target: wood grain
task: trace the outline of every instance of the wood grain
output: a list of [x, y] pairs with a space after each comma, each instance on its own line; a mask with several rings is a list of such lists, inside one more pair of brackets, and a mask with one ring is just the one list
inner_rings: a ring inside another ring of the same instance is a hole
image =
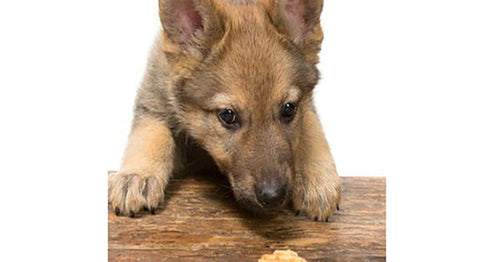
[[156, 215], [142, 214], [139, 218], [118, 217], [110, 210], [108, 214], [109, 231], [108, 238], [108, 261], [257, 261], [263, 253], [271, 253], [277, 249], [292, 249], [309, 261], [385, 261], [386, 223], [385, 196], [385, 178], [367, 178], [343, 177], [343, 199], [340, 211], [330, 222], [314, 222], [302, 216], [297, 216], [290, 210], [280, 211], [270, 216], [258, 217], [242, 209], [235, 201], [225, 180], [219, 177], [188, 176], [182, 178], [172, 179], [167, 189], [166, 203]]

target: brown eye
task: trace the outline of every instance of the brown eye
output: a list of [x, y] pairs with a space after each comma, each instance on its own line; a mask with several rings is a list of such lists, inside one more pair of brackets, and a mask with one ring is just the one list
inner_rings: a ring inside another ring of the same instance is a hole
[[281, 109], [280, 114], [281, 121], [285, 122], [283, 123], [288, 123], [292, 121], [296, 113], [297, 109], [297, 103], [287, 103], [283, 105]]
[[227, 109], [222, 109], [217, 111], [217, 113], [219, 120], [220, 120], [224, 127], [233, 129], [239, 127], [239, 120], [237, 115], [236, 112], [231, 109], [229, 109], [225, 108]]

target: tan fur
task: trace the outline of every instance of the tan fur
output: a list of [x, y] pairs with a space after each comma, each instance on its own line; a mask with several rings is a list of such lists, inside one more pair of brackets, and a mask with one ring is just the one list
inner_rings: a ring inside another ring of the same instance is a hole
[[[281, 179], [289, 184], [288, 198], [296, 209], [306, 212], [309, 217], [325, 220], [332, 215], [341, 198], [340, 182], [326, 141], [312, 103], [312, 90], [320, 77], [316, 67], [321, 42], [323, 37], [319, 21], [322, 5], [321, 0], [245, 0], [160, 0], [160, 13], [163, 29], [154, 46], [143, 83], [137, 94], [134, 123], [121, 169], [109, 178], [109, 196], [111, 205], [119, 214], [134, 215], [143, 207], [154, 208], [163, 200], [163, 191], [173, 170], [182, 170], [187, 159], [198, 158], [206, 153], [221, 171], [227, 175], [236, 198], [246, 205], [259, 208], [254, 189], [255, 183], [269, 179]], [[237, 130], [229, 130], [220, 123], [216, 111], [229, 107], [237, 112], [242, 124]], [[298, 110], [293, 121], [284, 124], [280, 119], [281, 106], [290, 102], [298, 103]]]
[[334, 213], [341, 201], [341, 183], [326, 140], [318, 118], [314, 111], [309, 111], [305, 113], [302, 134], [295, 155], [296, 163], [295, 167], [296, 169], [295, 186], [293, 194], [293, 203], [295, 210], [305, 211], [309, 217], [324, 220]]
[[130, 135], [122, 166], [119, 172], [109, 177], [109, 200], [112, 206], [119, 209], [122, 213], [128, 215], [132, 212], [138, 213], [143, 207], [151, 208], [156, 207], [163, 201], [164, 195], [164, 187], [167, 185], [169, 176], [172, 170], [173, 162], [173, 151], [174, 143], [169, 129], [161, 122], [153, 118], [145, 117], [140, 119], [136, 122]]

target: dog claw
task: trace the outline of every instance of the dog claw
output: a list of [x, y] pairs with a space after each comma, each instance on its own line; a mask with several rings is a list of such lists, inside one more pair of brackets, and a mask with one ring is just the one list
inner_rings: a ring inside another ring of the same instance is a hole
[[327, 217], [325, 220], [325, 222], [328, 222], [329, 218]]
[[150, 213], [153, 215], [155, 215], [156, 211], [156, 208], [155, 207], [151, 207], [150, 209]]
[[295, 214], [295, 216], [298, 216], [300, 214], [300, 210], [297, 210]]
[[118, 216], [120, 213], [120, 209], [117, 207], [116, 207], [114, 212], [116, 213], [114, 214]]
[[316, 217], [315, 216], [314, 221], [318, 221], [318, 217]]
[[339, 204], [336, 205], [337, 211], [340, 211]]
[[135, 217], [135, 213], [132, 211], [130, 211], [130, 216], [131, 218]]

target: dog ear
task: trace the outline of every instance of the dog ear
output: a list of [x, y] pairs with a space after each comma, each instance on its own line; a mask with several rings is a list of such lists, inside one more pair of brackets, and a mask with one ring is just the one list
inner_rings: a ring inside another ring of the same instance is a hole
[[320, 23], [320, 17], [323, 5], [323, 0], [266, 0], [265, 3], [270, 17], [273, 23], [277, 28], [279, 32], [285, 35], [292, 42], [302, 48], [306, 55], [314, 58], [319, 51], [323, 36]]
[[221, 19], [218, 17], [215, 3], [211, 0], [159, 0], [159, 8], [160, 18], [164, 32], [164, 51], [173, 53], [193, 48], [199, 50], [208, 47], [209, 43], [222, 29]]
[[293, 42], [297, 44], [302, 44], [310, 35], [319, 24], [320, 16], [322, 10], [323, 2], [322, 0], [269, 0], [266, 2], [271, 13], [271, 17], [274, 23], [282, 33], [286, 33]]

